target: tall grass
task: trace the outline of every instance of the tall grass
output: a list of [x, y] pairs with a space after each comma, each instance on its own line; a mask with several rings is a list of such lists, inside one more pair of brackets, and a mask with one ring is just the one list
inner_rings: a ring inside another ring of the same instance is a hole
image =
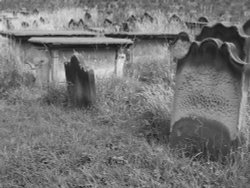
[[[42, 11], [38, 14], [22, 15], [15, 16], [11, 21], [11, 29], [20, 30], [70, 30], [74, 29], [79, 30], [84, 30], [81, 27], [77, 28], [69, 28], [68, 24], [71, 19], [73, 19], [78, 22], [81, 18], [89, 28], [94, 28], [98, 27], [103, 28], [107, 31], [115, 31], [116, 26], [120, 26], [116, 28], [121, 28], [123, 23], [132, 15], [136, 16], [137, 20], [134, 24], [130, 25], [130, 30], [134, 32], [153, 33], [169, 33], [174, 34], [178, 33], [182, 31], [188, 31], [188, 30], [184, 22], [177, 22], [169, 23], [169, 16], [161, 11], [147, 11], [153, 17], [153, 22], [147, 21], [142, 21], [141, 18], [145, 12], [145, 10], [141, 8], [132, 8], [127, 7], [123, 10], [118, 9], [113, 11], [111, 14], [108, 14], [106, 9], [100, 11], [97, 7], [91, 8], [72, 8], [66, 7], [61, 9], [57, 9], [53, 11]], [[106, 18], [110, 19], [114, 23], [105, 27], [104, 21]], [[91, 19], [86, 21], [85, 17], [85, 13], [87, 12], [91, 14]], [[27, 23], [29, 26], [25, 27], [21, 26], [23, 22]], [[0, 26], [4, 28], [4, 23], [2, 22]], [[41, 23], [41, 18], [45, 20]]]

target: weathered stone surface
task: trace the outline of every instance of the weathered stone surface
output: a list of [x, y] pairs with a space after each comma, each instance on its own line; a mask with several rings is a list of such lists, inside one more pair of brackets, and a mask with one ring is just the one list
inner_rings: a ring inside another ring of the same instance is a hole
[[219, 153], [226, 154], [230, 151], [232, 144], [238, 141], [243, 124], [244, 116], [241, 105], [247, 94], [244, 88], [248, 87], [243, 81], [245, 77], [247, 64], [241, 60], [237, 55], [235, 45], [231, 43], [223, 43], [219, 40], [210, 38], [200, 42], [193, 42], [186, 56], [178, 61], [177, 67], [175, 95], [171, 120], [171, 130], [170, 145], [183, 147], [190, 142], [197, 152], [208, 152], [215, 155]]
[[191, 41], [189, 35], [185, 32], [180, 32], [172, 43], [170, 43], [170, 48], [172, 56], [173, 56], [174, 60], [177, 59], [183, 58], [187, 53], [191, 44]]
[[96, 96], [95, 81], [94, 71], [92, 70], [86, 70], [82, 67], [80, 67], [80, 62], [77, 57], [74, 54], [71, 58], [70, 62], [65, 64], [65, 68], [66, 78], [68, 85], [69, 98], [73, 104], [74, 105], [80, 107], [88, 107], [92, 105], [95, 101]]

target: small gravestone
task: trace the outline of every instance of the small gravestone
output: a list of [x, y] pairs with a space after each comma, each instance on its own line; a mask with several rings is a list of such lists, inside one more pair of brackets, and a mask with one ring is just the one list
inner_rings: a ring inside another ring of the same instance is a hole
[[126, 22], [130, 23], [134, 23], [138, 20], [137, 19], [135, 15], [131, 15], [127, 18]]
[[33, 15], [38, 15], [39, 14], [39, 10], [37, 9], [35, 9], [32, 11]]
[[84, 18], [85, 21], [88, 21], [92, 19], [92, 17], [90, 13], [88, 12], [86, 12]]
[[146, 12], [142, 15], [141, 20], [143, 22], [149, 22], [153, 23], [154, 21], [154, 19], [152, 15], [151, 15], [147, 12]]
[[87, 29], [88, 27], [81, 18], [80, 20], [79, 18], [78, 24], [77, 24], [79, 29]]
[[207, 23], [209, 22], [207, 18], [203, 16], [198, 18], [198, 22]]
[[38, 23], [35, 19], [32, 24], [33, 27], [37, 28], [38, 27]]
[[45, 19], [42, 17], [40, 17], [39, 20], [41, 23], [45, 24]]
[[233, 43], [236, 47], [236, 50], [241, 60], [246, 60], [249, 55], [250, 44], [249, 37], [246, 36], [240, 29], [235, 26], [231, 26], [231, 25], [228, 26], [221, 23], [216, 23], [216, 24], [209, 26], [205, 26], [202, 30], [201, 32], [196, 38], [197, 41], [201, 41], [208, 38], [214, 38], [219, 39], [224, 42], [229, 42]]
[[179, 59], [185, 56], [187, 52], [189, 49], [191, 42], [189, 35], [185, 32], [180, 32], [176, 37], [170, 44], [169, 46], [171, 51], [171, 55], [172, 55], [174, 59]]
[[24, 21], [21, 23], [22, 28], [28, 28], [29, 27], [29, 23]]
[[175, 93], [171, 121], [171, 129], [170, 144], [172, 147], [183, 148], [185, 147], [188, 154], [196, 154], [198, 153], [209, 154], [216, 159], [220, 156], [226, 156], [230, 151], [230, 149], [237, 147], [241, 133], [244, 127], [244, 119], [245, 115], [243, 105], [246, 105], [247, 92], [249, 75], [248, 65], [240, 59], [235, 51], [236, 49], [235, 45], [231, 43], [224, 43], [217, 39], [210, 38], [199, 42], [193, 42], [190, 47], [189, 51], [185, 57], [179, 60], [177, 64]]
[[126, 54], [124, 53], [120, 53], [116, 56], [118, 56], [116, 60], [116, 75], [119, 77], [123, 77], [124, 73], [124, 66], [126, 62]]
[[181, 23], [182, 21], [180, 17], [175, 14], [173, 14], [169, 19], [169, 23], [175, 22], [173, 23], [177, 22], [175, 23]]
[[129, 32], [130, 31], [129, 26], [130, 25], [126, 22], [123, 22], [122, 25], [121, 30], [125, 32]]
[[68, 23], [68, 28], [73, 29], [77, 29], [78, 27], [78, 22], [77, 22], [73, 19], [71, 19]]
[[105, 28], [106, 27], [107, 27], [112, 25], [113, 23], [113, 21], [109, 18], [105, 18], [103, 23]]
[[88, 107], [92, 105], [95, 101], [96, 96], [95, 81], [94, 71], [92, 70], [86, 70], [86, 68], [82, 67], [80, 62], [77, 56], [73, 55], [71, 58], [70, 62], [66, 63], [65, 65], [66, 81], [67, 79], [69, 97], [74, 106], [81, 107]]

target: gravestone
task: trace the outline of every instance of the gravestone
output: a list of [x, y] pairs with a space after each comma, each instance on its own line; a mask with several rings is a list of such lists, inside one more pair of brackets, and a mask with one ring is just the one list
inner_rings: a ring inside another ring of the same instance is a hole
[[86, 12], [84, 18], [85, 21], [88, 21], [92, 19], [92, 17], [90, 13], [88, 12]]
[[34, 9], [32, 12], [33, 15], [38, 15], [39, 14], [39, 10], [38, 9]]
[[210, 38], [199, 42], [193, 42], [186, 56], [179, 60], [177, 64], [175, 93], [171, 121], [171, 127], [170, 144], [172, 147], [183, 148], [187, 147], [185, 151], [189, 154], [196, 154], [201, 152], [206, 155], [209, 154], [215, 158], [229, 154], [230, 149], [237, 147], [240, 142], [241, 131], [245, 125], [244, 122], [245, 112], [242, 104], [246, 105], [249, 75], [249, 70], [248, 65], [239, 58], [236, 52], [236, 46], [232, 43], [224, 43], [217, 39]]
[[28, 28], [29, 27], [29, 23], [24, 21], [21, 23], [22, 28]]
[[170, 43], [169, 48], [171, 52], [171, 56], [173, 57], [174, 62], [176, 62], [176, 59], [180, 59], [180, 58], [184, 57], [189, 49], [191, 42], [189, 35], [185, 32], [180, 32], [172, 42]]
[[146, 12], [142, 15], [141, 20], [141, 22], [149, 22], [153, 23], [154, 21], [154, 19], [152, 15], [151, 15], [147, 12]]
[[117, 53], [116, 62], [116, 75], [119, 77], [123, 77], [124, 75], [124, 68], [126, 61], [126, 54], [124, 53], [119, 53], [118, 55]]
[[82, 19], [79, 19], [78, 23], [77, 26], [78, 24], [78, 29], [87, 29], [88, 27], [84, 22]]
[[169, 19], [169, 23], [175, 22], [173, 23], [177, 22], [175, 23], [181, 23], [182, 21], [180, 17], [175, 14], [173, 14]]
[[78, 23], [72, 18], [68, 23], [68, 28], [73, 29], [77, 29], [78, 27]]
[[209, 22], [207, 18], [203, 16], [202, 16], [198, 18], [198, 22], [208, 23]]
[[41, 23], [45, 24], [45, 19], [42, 17], [39, 18], [39, 19]]
[[92, 70], [87, 70], [85, 66], [84, 68], [83, 66], [75, 54], [71, 58], [70, 62], [66, 63], [65, 64], [65, 70], [69, 96], [70, 100], [74, 106], [81, 107], [88, 107], [92, 105], [95, 101], [96, 96], [95, 81], [94, 71]]
[[231, 25], [228, 26], [221, 23], [216, 23], [216, 24], [209, 26], [205, 26], [202, 30], [200, 34], [196, 36], [196, 39], [197, 41], [201, 41], [208, 38], [215, 38], [220, 39], [220, 40], [225, 42], [229, 42], [233, 43], [236, 47], [236, 50], [241, 60], [248, 60], [250, 45], [249, 37], [244, 34], [240, 29], [235, 26], [231, 26]]
[[35, 19], [32, 24], [33, 27], [37, 28], [38, 27], [38, 23]]

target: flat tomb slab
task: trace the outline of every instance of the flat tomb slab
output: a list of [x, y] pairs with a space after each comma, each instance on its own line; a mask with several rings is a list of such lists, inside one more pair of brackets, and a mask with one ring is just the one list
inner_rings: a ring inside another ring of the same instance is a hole
[[112, 33], [107, 33], [103, 34], [107, 37], [120, 38], [138, 39], [162, 39], [173, 40], [179, 35], [177, 34], [163, 33], [158, 32], [154, 33], [140, 32], [110, 32]]
[[74, 45], [72, 46], [81, 45], [123, 45], [132, 45], [133, 43], [133, 41], [128, 39], [117, 39], [105, 37], [95, 37], [91, 38], [85, 37], [33, 37], [28, 40], [30, 43], [37, 44], [45, 44], [55, 46], [65, 46]]
[[85, 31], [79, 30], [80, 31], [74, 30], [75, 31], [59, 30], [22, 30], [14, 30], [10, 31], [0, 31], [0, 33], [2, 36], [11, 37], [28, 38], [31, 37], [49, 37], [47, 36], [56, 37], [62, 37], [66, 36], [70, 37], [79, 36], [86, 36], [93, 37], [97, 35], [96, 33], [92, 32]]

